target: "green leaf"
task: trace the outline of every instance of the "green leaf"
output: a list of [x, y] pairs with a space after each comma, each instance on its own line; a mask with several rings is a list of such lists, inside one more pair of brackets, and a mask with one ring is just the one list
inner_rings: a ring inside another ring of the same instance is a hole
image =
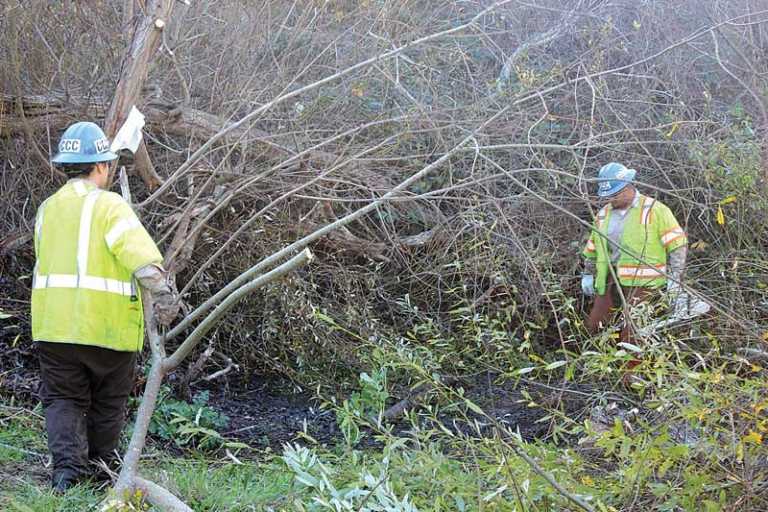
[[537, 368], [533, 367], [527, 367], [516, 370], [515, 374], [516, 373], [517, 375], [521, 375], [529, 373], [535, 370]]
[[317, 478], [303, 471], [297, 470], [295, 473], [295, 479], [301, 483], [309, 487], [317, 487], [320, 482]]
[[465, 402], [468, 407], [474, 412], [481, 415], [485, 415], [482, 409], [476, 404], [470, 400], [465, 398]]
[[643, 352], [643, 349], [633, 344], [625, 342], [621, 342], [617, 345], [634, 352], [639, 353]]
[[545, 367], [545, 370], [552, 370], [558, 368], [567, 364], [567, 361], [561, 360], [560, 361], [556, 361], [549, 364]]

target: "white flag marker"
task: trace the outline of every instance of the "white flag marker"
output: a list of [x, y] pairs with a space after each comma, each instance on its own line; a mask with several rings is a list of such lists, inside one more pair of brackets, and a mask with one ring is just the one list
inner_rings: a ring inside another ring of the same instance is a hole
[[119, 129], [112, 142], [110, 148], [112, 152], [117, 152], [123, 149], [127, 149], [135, 154], [142, 139], [142, 128], [145, 124], [145, 116], [133, 105], [124, 123]]

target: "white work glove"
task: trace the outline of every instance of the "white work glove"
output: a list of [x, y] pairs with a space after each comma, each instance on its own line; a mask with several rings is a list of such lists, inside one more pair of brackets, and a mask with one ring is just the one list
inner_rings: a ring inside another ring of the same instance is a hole
[[591, 297], [595, 294], [594, 283], [594, 275], [584, 273], [586, 274], [582, 274], [581, 284], [582, 292], [585, 296]]
[[137, 270], [134, 274], [142, 288], [146, 289], [150, 294], [153, 304], [155, 317], [161, 325], [168, 326], [177, 317], [180, 307], [180, 303], [177, 295], [170, 285], [167, 278], [167, 273], [159, 265], [151, 264]]
[[688, 306], [689, 298], [687, 294], [683, 292], [677, 291], [677, 292], [669, 296], [671, 313], [673, 318], [685, 318], [689, 315], [688, 310]]
[[666, 299], [669, 305], [672, 316], [675, 317], [685, 314], [687, 310], [688, 296], [682, 289], [680, 283], [671, 280], [667, 282]]
[[689, 299], [688, 294], [684, 291], [681, 283], [685, 266], [685, 262], [687, 255], [687, 249], [684, 245], [669, 254], [668, 269], [667, 294], [667, 298], [673, 317], [677, 317], [682, 318], [688, 315], [688, 307]]

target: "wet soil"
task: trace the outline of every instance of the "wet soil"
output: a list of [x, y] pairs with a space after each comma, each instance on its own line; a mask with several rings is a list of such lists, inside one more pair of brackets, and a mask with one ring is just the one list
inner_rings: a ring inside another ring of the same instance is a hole
[[[254, 447], [269, 447], [277, 451], [285, 443], [300, 439], [304, 433], [323, 445], [332, 445], [344, 441], [337, 425], [334, 411], [322, 408], [319, 399], [307, 393], [292, 393], [289, 386], [274, 379], [256, 378], [241, 389], [210, 389], [210, 406], [229, 417], [230, 423], [224, 434], [247, 443]], [[552, 423], [546, 419], [553, 408], [575, 419], [590, 407], [590, 401], [595, 390], [584, 386], [549, 384], [526, 382], [498, 382], [497, 376], [486, 374], [463, 383], [464, 395], [483, 409], [492, 419], [473, 413], [465, 414], [449, 408], [437, 418], [448, 429], [473, 435], [491, 434], [499, 424], [520, 432], [523, 438], [529, 440], [547, 438], [551, 432]], [[412, 427], [407, 422], [394, 420], [394, 432], [404, 433]], [[376, 445], [371, 436], [367, 436], [366, 444]], [[424, 425], [429, 427], [429, 422], [425, 417]]]
[[[333, 411], [321, 408], [321, 403], [311, 393], [294, 391], [292, 386], [277, 378], [256, 376], [238, 385], [219, 381], [206, 388], [210, 394], [209, 405], [229, 417], [229, 424], [222, 434], [245, 442], [254, 447], [269, 447], [278, 451], [283, 444], [298, 439], [302, 432], [322, 444], [331, 445], [343, 440]], [[492, 432], [496, 422], [518, 430], [525, 439], [544, 438], [549, 434], [551, 425], [546, 419], [548, 408], [555, 408], [574, 418], [587, 408], [591, 390], [570, 385], [501, 381], [496, 375], [485, 374], [463, 379], [455, 386], [464, 388], [465, 396], [481, 407], [493, 420], [472, 413], [467, 416], [449, 408], [438, 419], [449, 429], [475, 434], [479, 425], [481, 432]], [[29, 286], [22, 278], [13, 279], [9, 276], [22, 275], [29, 261], [0, 255], [0, 262], [6, 271], [0, 273], [0, 311], [9, 316], [0, 320], [0, 402], [32, 407], [37, 404], [38, 366], [33, 344], [28, 337]], [[410, 425], [395, 422], [395, 430], [406, 431]], [[394, 397], [389, 406], [399, 397]]]
[[[206, 388], [209, 393], [209, 406], [230, 418], [228, 425], [221, 433], [231, 439], [242, 441], [254, 448], [270, 448], [275, 451], [281, 450], [284, 444], [308, 436], [321, 444], [330, 446], [344, 441], [337, 425], [334, 410], [323, 408], [321, 402], [309, 392], [294, 392], [293, 386], [275, 377], [254, 376], [247, 383], [236, 386], [219, 384], [193, 388], [193, 394]], [[529, 440], [546, 438], [550, 433], [551, 423], [545, 419], [553, 407], [575, 419], [590, 406], [588, 401], [594, 390], [579, 387], [529, 382], [499, 382], [498, 376], [485, 374], [461, 383], [465, 396], [484, 410], [492, 419], [472, 413], [465, 414], [448, 407], [439, 416], [440, 422], [447, 428], [472, 435], [492, 433], [497, 424], [505, 425]], [[39, 381], [33, 348], [28, 342], [11, 346], [7, 338], [0, 341], [0, 400], [33, 407], [37, 402], [37, 388]], [[395, 420], [393, 424], [396, 432], [404, 433], [411, 428], [407, 422]], [[369, 434], [366, 440], [367, 444], [375, 444]], [[428, 427], [429, 423], [425, 418], [424, 425]]]
[[247, 385], [239, 389], [210, 389], [210, 406], [229, 418], [229, 426], [221, 433], [228, 437], [244, 441], [254, 448], [269, 447], [275, 450], [281, 449], [282, 445], [298, 438], [300, 431], [322, 444], [333, 445], [340, 437], [333, 410], [322, 409], [318, 400], [306, 392], [292, 393], [289, 385], [279, 379], [264, 377], [254, 377]]

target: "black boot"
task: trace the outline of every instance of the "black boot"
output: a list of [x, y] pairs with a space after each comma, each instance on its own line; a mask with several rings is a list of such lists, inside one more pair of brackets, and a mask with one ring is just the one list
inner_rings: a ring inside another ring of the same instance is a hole
[[54, 471], [51, 484], [53, 491], [58, 494], [63, 494], [69, 490], [72, 487], [78, 483], [79, 478], [78, 474], [69, 470], [64, 470], [60, 471]]
[[53, 463], [52, 478], [52, 486], [58, 492], [63, 492], [81, 480], [88, 473], [88, 451], [86, 431], [86, 419], [83, 412], [66, 400], [58, 400], [51, 403], [45, 410], [46, 426], [48, 437], [48, 444]]

